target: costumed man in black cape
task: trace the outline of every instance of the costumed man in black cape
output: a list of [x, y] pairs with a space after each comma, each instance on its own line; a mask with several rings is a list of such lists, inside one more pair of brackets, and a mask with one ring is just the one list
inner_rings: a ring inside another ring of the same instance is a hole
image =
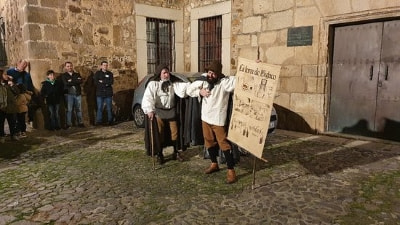
[[181, 108], [179, 101], [186, 96], [186, 89], [189, 83], [183, 82], [178, 78], [170, 74], [169, 69], [167, 65], [158, 65], [154, 76], [147, 85], [142, 101], [142, 109], [147, 116], [145, 120], [145, 138], [147, 153], [149, 155], [157, 155], [159, 164], [165, 163], [163, 149], [164, 147], [172, 145], [174, 149], [172, 157], [175, 160], [183, 161], [183, 159], [179, 153], [180, 142], [179, 137], [181, 137], [179, 129], [179, 117], [177, 108]]

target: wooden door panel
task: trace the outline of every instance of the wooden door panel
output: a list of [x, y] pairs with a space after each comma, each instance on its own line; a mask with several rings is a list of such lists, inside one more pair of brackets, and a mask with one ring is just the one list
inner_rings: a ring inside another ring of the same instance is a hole
[[380, 133], [380, 137], [382, 138], [400, 141], [400, 41], [400, 20], [395, 21], [384, 22], [382, 42], [381, 65], [379, 74], [377, 102], [377, 110], [375, 123], [376, 125], [376, 131]]

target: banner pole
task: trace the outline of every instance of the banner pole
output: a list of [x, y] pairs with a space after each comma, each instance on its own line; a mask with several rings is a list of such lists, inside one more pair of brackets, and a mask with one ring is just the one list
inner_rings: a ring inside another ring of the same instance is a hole
[[256, 158], [257, 157], [253, 156], [254, 160], [253, 161], [253, 175], [252, 186], [252, 190], [256, 189], [255, 188], [255, 180], [256, 166]]

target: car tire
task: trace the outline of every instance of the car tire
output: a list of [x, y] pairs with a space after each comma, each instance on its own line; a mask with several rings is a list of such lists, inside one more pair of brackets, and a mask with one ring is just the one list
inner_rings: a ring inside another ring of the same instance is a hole
[[145, 121], [145, 115], [140, 105], [135, 105], [133, 109], [133, 118], [134, 122], [137, 127], [144, 128], [145, 124], [144, 119]]

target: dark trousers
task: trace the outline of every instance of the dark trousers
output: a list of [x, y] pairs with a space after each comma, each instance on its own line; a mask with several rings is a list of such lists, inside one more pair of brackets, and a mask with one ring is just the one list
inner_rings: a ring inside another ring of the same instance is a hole
[[16, 129], [15, 131], [16, 126], [15, 115], [13, 114], [7, 113], [0, 110], [0, 136], [5, 136], [5, 134], [4, 127], [6, 118], [9, 126], [10, 134], [12, 136], [14, 136], [16, 132]]
[[26, 112], [21, 112], [23, 113], [17, 113], [16, 116], [16, 132], [26, 132]]

